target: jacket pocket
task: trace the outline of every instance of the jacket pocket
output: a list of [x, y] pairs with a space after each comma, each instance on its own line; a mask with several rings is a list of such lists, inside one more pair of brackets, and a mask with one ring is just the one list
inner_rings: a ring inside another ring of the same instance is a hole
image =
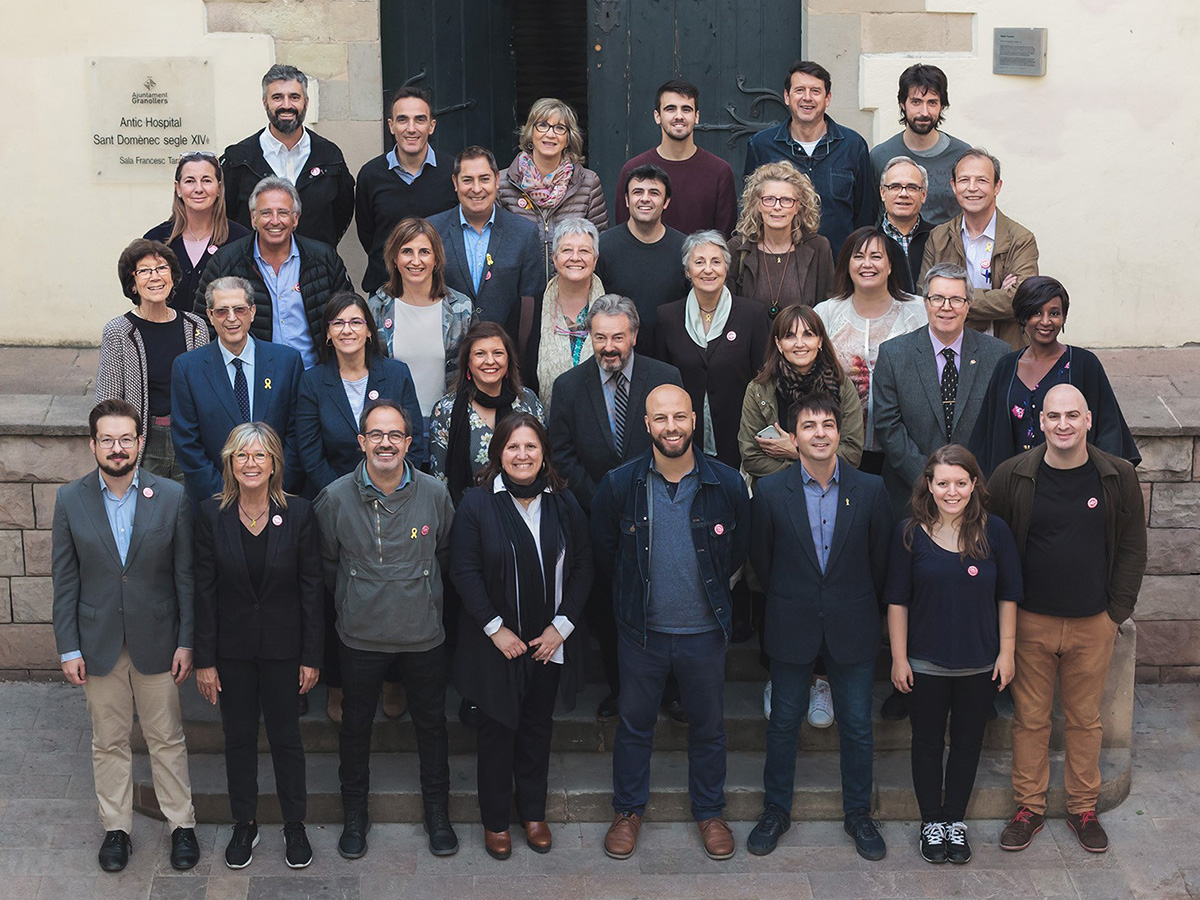
[[81, 618], [92, 620], [96, 619], [98, 612], [96, 608], [84, 603], [80, 602], [77, 607], [78, 615]]
[[835, 168], [829, 171], [829, 180], [831, 192], [836, 199], [849, 202], [852, 198], [855, 178], [853, 172], [848, 170]]
[[436, 639], [440, 629], [440, 611], [432, 601], [432, 570], [427, 566], [416, 569], [414, 574], [394, 574], [365, 573], [356, 567], [350, 569], [337, 599], [338, 622], [341, 633], [350, 639], [388, 646], [399, 646], [424, 643]]
[[177, 607], [176, 598], [172, 597], [155, 603], [153, 609], [154, 617], [160, 619], [176, 618], [178, 612]]

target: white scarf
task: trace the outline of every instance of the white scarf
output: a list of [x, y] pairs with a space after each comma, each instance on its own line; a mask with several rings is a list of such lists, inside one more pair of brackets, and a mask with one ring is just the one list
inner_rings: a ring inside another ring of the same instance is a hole
[[685, 303], [685, 331], [700, 348], [706, 348], [712, 339], [721, 337], [732, 307], [732, 296], [728, 287], [723, 287], [707, 331], [704, 327], [704, 313], [701, 312], [694, 288], [689, 291]]

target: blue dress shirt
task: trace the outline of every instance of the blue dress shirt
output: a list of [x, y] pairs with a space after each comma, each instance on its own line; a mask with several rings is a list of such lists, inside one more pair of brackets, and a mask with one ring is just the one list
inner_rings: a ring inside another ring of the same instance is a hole
[[289, 256], [281, 266], [278, 273], [260, 254], [257, 236], [253, 245], [253, 256], [270, 294], [272, 305], [272, 342], [288, 346], [300, 352], [306, 370], [318, 362], [317, 354], [309, 328], [299, 283], [300, 277], [300, 258], [296, 241], [292, 238]]
[[821, 571], [824, 574], [829, 556], [836, 519], [839, 495], [840, 460], [837, 460], [828, 487], [823, 488], [819, 482], [809, 474], [801, 462], [803, 484], [809, 524]]
[[490, 237], [495, 218], [495, 207], [494, 203], [491, 216], [480, 233], [468, 223], [463, 214], [461, 204], [458, 209], [464, 242], [464, 247], [475, 292], [477, 293], [480, 289], [490, 242]]
[[426, 166], [437, 167], [436, 156], [432, 147], [428, 145], [426, 155], [419, 172], [415, 174], [408, 171], [400, 164], [395, 146], [386, 154], [386, 161], [390, 170], [394, 172], [405, 184], [410, 185], [422, 174]]

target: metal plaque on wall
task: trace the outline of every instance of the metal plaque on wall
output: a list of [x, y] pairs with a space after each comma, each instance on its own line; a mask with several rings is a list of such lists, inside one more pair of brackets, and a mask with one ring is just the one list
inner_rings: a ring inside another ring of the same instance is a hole
[[1046, 62], [1047, 28], [994, 28], [993, 74], [1032, 76], [1044, 76], [1046, 72]]
[[215, 151], [215, 99], [212, 67], [208, 59], [189, 57], [167, 57], [147, 58], [107, 57], [87, 59], [86, 63], [90, 131], [86, 139], [91, 148], [92, 173], [97, 180], [119, 182], [156, 182], [172, 177], [179, 155], [190, 151]]

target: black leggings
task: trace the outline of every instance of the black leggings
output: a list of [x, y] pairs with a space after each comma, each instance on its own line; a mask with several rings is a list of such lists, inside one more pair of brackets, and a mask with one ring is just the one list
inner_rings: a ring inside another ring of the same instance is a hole
[[[988, 717], [997, 692], [990, 672], [966, 676], [939, 676], [913, 672], [914, 682], [909, 704], [909, 715], [912, 729], [911, 764], [914, 788], [923, 821], [955, 822], [963, 820], [973, 787]], [[950, 751], [943, 772], [943, 763], [947, 718], [949, 718]]]

